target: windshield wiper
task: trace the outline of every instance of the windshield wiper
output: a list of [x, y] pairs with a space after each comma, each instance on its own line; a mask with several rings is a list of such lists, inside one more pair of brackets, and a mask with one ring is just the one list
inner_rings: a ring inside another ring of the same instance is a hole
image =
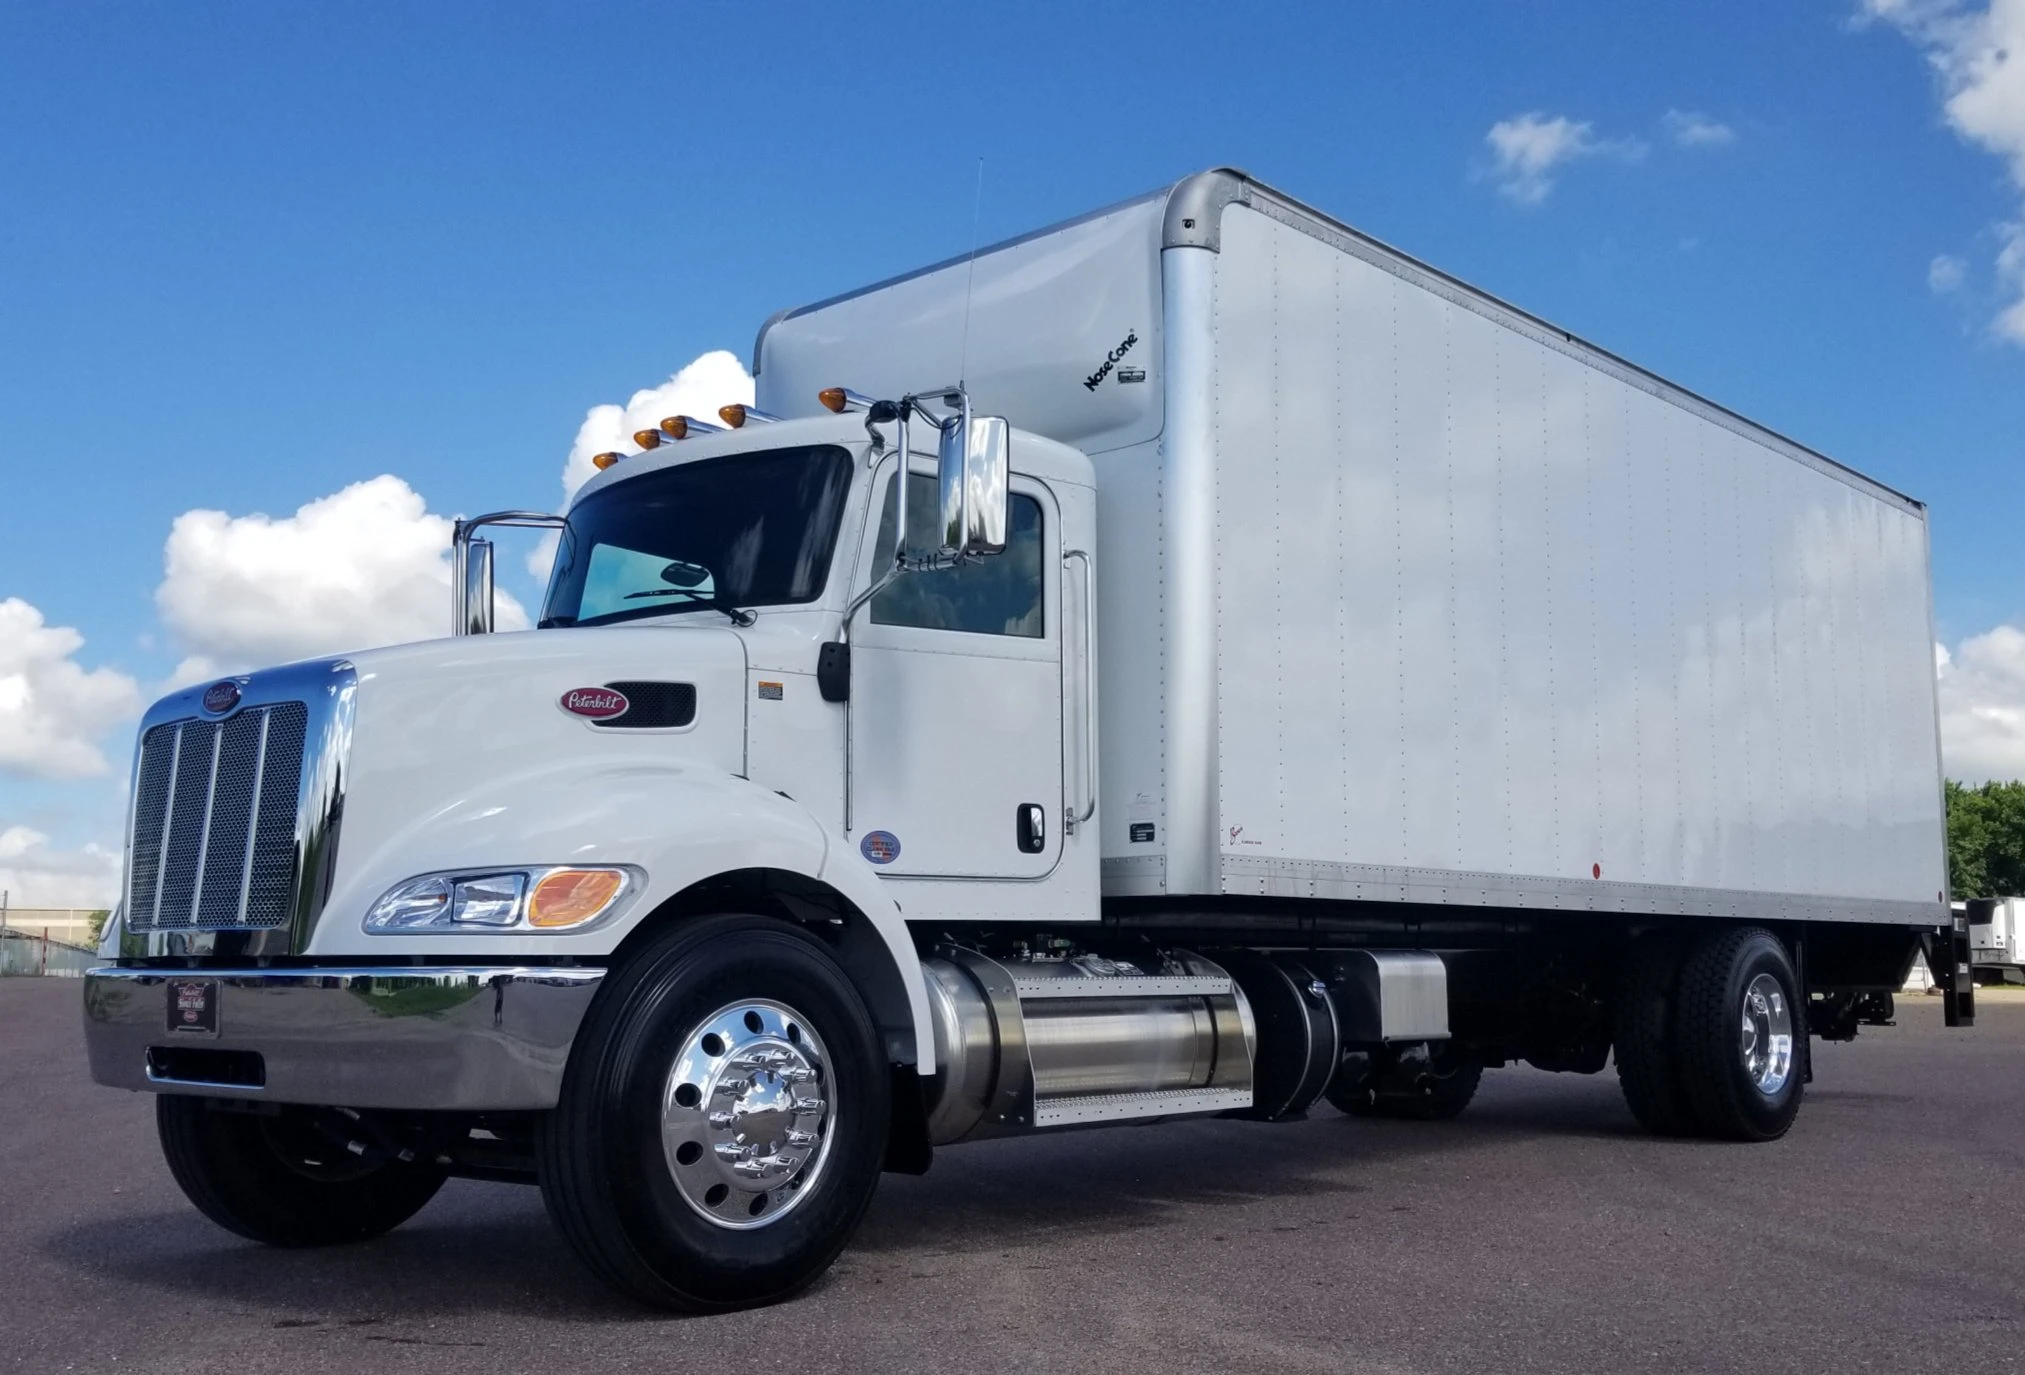
[[626, 600], [678, 596], [690, 598], [690, 604], [680, 609], [708, 609], [723, 612], [736, 626], [747, 627], [756, 622], [756, 612], [740, 608], [721, 598], [685, 588], [647, 589], [627, 594]]

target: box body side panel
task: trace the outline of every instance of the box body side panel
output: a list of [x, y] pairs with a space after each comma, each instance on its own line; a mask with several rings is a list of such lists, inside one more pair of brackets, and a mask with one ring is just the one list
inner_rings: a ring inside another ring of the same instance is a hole
[[1167, 554], [1216, 561], [1218, 813], [1224, 891], [1631, 910], [1901, 916], [1934, 908], [1944, 887], [1922, 512], [1664, 398], [1275, 218], [1235, 205], [1226, 214], [1215, 288], [1216, 548]]

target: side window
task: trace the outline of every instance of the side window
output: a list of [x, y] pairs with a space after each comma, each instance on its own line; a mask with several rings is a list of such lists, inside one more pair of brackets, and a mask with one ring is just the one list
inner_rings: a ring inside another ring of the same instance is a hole
[[[872, 599], [870, 611], [875, 624], [1036, 638], [1044, 636], [1042, 508], [1035, 498], [1017, 493], [1010, 495], [1007, 547], [1000, 555], [956, 566], [904, 574]], [[909, 545], [924, 548], [936, 540], [937, 483], [932, 476], [909, 475], [908, 503]], [[894, 544], [895, 511], [894, 490], [889, 482], [877, 542], [882, 572]]]

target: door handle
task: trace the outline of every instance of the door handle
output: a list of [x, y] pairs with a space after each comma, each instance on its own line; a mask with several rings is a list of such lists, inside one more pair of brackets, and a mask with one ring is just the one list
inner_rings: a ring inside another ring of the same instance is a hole
[[1016, 843], [1020, 852], [1030, 854], [1044, 853], [1046, 847], [1045, 813], [1042, 805], [1037, 803], [1022, 803], [1016, 810]]

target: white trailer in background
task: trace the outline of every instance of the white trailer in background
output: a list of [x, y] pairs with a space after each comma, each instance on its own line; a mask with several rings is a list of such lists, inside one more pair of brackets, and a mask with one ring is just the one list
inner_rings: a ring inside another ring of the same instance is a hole
[[[1463, 1111], [1486, 1067], [1600, 1071], [1614, 1054], [1630, 1108], [1655, 1132], [1766, 1140], [1788, 1129], [1811, 1071], [1807, 1040], [1883, 1023], [1921, 947], [1946, 988], [1950, 1023], [1971, 1017], [1966, 928], [1947, 909], [1924, 509], [1913, 501], [1401, 254], [1237, 172], [1211, 171], [1118, 206], [770, 320], [756, 344], [757, 404], [643, 430], [557, 517], [507, 512], [458, 525], [456, 638], [226, 679], [164, 699], [142, 723], [125, 902], [86, 990], [94, 1074], [156, 1093], [168, 1161], [198, 1207], [239, 1233], [284, 1244], [348, 1239], [398, 1226], [450, 1173], [537, 1181], [571, 1245], [604, 1278], [651, 1303], [706, 1310], [782, 1297], [818, 1274], [849, 1238], [882, 1169], [925, 1170], [936, 1148], [984, 1136], [1211, 1113], [1284, 1120], [1325, 1101], [1350, 1112], [1437, 1119]], [[563, 527], [539, 629], [489, 636], [491, 524]]]
[[2025, 897], [1970, 899], [1955, 906], [1965, 912], [1968, 923], [1970, 959], [1975, 973], [1986, 981], [2016, 984], [2025, 983]]

